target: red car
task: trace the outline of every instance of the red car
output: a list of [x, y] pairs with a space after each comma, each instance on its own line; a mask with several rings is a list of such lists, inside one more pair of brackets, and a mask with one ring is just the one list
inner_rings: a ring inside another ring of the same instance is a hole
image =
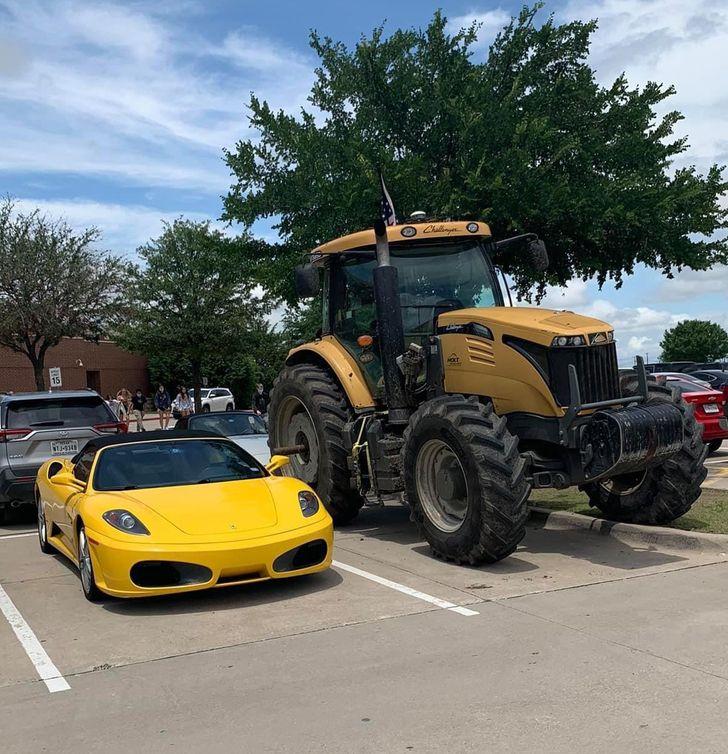
[[658, 383], [677, 388], [685, 401], [693, 404], [695, 417], [703, 425], [703, 440], [707, 445], [711, 454], [716, 452], [721, 446], [722, 442], [728, 438], [728, 417], [726, 413], [726, 398], [722, 392], [711, 388], [709, 384], [702, 381], [693, 376], [674, 373], [657, 373], [653, 375]]

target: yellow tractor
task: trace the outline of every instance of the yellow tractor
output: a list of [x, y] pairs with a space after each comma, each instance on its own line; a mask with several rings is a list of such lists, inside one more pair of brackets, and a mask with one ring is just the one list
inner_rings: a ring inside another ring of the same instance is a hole
[[417, 221], [387, 227], [379, 220], [374, 227], [326, 243], [312, 251], [309, 263], [295, 270], [298, 296], [323, 295], [321, 330], [314, 341], [293, 349], [274, 385], [269, 408], [270, 445], [295, 450], [287, 472], [311, 483], [338, 524], [353, 520], [363, 504], [379, 504], [397, 494], [405, 502], [436, 555], [460, 563], [494, 562], [513, 552], [525, 533], [527, 498], [533, 488], [564, 488], [578, 484], [594, 506], [613, 520], [657, 524], [682, 516], [700, 495], [706, 450], [691, 409], [675, 394], [649, 380], [640, 359], [635, 370], [619, 371], [612, 326], [572, 312], [506, 305], [494, 260], [519, 253], [521, 262], [543, 271], [549, 263], [545, 246], [533, 233], [494, 242], [488, 224], [472, 221]]

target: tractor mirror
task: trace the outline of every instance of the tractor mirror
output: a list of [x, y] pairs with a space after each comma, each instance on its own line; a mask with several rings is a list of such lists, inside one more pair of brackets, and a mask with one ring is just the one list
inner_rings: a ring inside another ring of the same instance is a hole
[[545, 244], [541, 239], [533, 239], [528, 244], [528, 252], [532, 266], [534, 267], [537, 272], [543, 272], [547, 270], [549, 266], [549, 259]]
[[312, 298], [319, 294], [319, 272], [317, 268], [310, 264], [296, 266], [294, 281], [296, 294], [300, 298]]

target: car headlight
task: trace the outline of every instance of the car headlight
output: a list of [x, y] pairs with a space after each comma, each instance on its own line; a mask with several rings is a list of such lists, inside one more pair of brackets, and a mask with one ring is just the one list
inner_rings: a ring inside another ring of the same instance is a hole
[[298, 499], [301, 510], [304, 517], [310, 517], [319, 511], [319, 501], [315, 494], [307, 490], [303, 490], [298, 493]]
[[557, 336], [553, 338], [551, 345], [553, 347], [582, 346], [586, 343], [584, 336], [580, 335], [576, 335], [574, 336]]
[[122, 509], [116, 509], [105, 512], [101, 517], [109, 524], [120, 531], [131, 534], [149, 535], [148, 529], [134, 515], [127, 511]]

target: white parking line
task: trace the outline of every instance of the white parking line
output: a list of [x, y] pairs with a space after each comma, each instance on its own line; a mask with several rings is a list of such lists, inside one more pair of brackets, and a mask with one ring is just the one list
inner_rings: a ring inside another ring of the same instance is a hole
[[14, 534], [4, 535], [0, 535], [0, 540], [5, 539], [9, 539], [25, 537], [36, 536], [38, 532], [34, 531], [26, 532]]
[[478, 615], [478, 612], [441, 599], [371, 573], [338, 561], [333, 561], [332, 565], [337, 568], [357, 575], [407, 595], [468, 617]]
[[39, 676], [44, 682], [51, 693], [68, 690], [70, 686], [60, 673], [42, 646], [34, 633], [0, 584], [0, 608], [34, 666]]

